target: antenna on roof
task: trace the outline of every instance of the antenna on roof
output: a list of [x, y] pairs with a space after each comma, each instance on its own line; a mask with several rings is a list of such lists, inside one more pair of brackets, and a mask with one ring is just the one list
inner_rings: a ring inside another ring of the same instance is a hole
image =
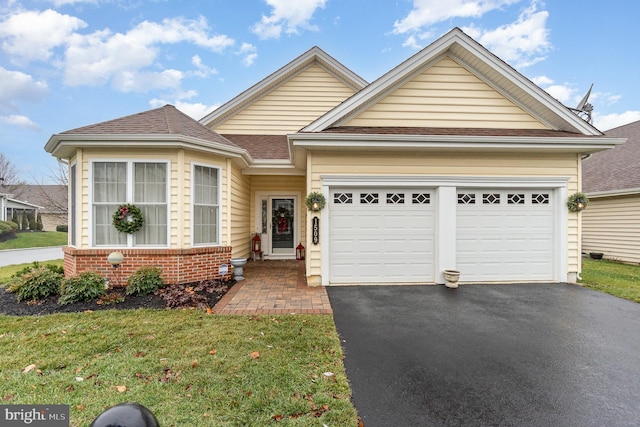
[[592, 122], [592, 117], [593, 105], [587, 102], [590, 95], [593, 87], [593, 82], [589, 89], [577, 106], [576, 108], [569, 108], [573, 111], [579, 116], [586, 120], [590, 125]]

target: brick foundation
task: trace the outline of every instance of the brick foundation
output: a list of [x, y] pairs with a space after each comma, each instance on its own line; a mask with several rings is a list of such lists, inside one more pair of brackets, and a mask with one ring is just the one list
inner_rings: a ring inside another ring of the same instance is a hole
[[[185, 249], [79, 249], [66, 246], [63, 247], [65, 276], [69, 277], [88, 271], [94, 272], [111, 280], [117, 280], [120, 285], [124, 285], [128, 277], [139, 268], [143, 266], [159, 267], [162, 271], [162, 276], [165, 284], [174, 284], [187, 283], [210, 279], [230, 279], [232, 268], [230, 264], [232, 247], [209, 247]], [[124, 255], [124, 260], [116, 273], [107, 260], [108, 255], [116, 250]], [[219, 268], [223, 263], [229, 266], [229, 273], [225, 275], [219, 275]]]

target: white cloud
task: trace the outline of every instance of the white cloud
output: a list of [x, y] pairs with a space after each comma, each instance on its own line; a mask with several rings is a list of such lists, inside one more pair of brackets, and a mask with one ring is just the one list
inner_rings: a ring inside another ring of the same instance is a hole
[[247, 67], [252, 65], [258, 57], [257, 50], [255, 46], [249, 43], [242, 43], [241, 49], [236, 54], [243, 57], [242, 62]]
[[152, 108], [159, 108], [165, 105], [170, 104], [175, 106], [179, 110], [196, 120], [198, 120], [204, 117], [211, 112], [220, 106], [221, 104], [207, 105], [200, 103], [189, 103], [184, 101], [178, 100], [173, 101], [173, 102], [162, 99], [152, 99], [149, 103]]
[[201, 57], [198, 55], [194, 55], [192, 58], [192, 64], [198, 69], [192, 73], [198, 77], [206, 78], [219, 72], [214, 68], [209, 67], [205, 65], [202, 61]]
[[551, 84], [550, 86], [544, 87], [545, 91], [565, 105], [570, 107], [574, 107], [579, 103], [579, 99], [576, 100], [577, 93], [576, 89], [573, 88], [568, 85]]
[[48, 92], [48, 88], [46, 83], [42, 81], [36, 81], [30, 75], [17, 71], [13, 71], [0, 67], [0, 105], [14, 104], [20, 101], [26, 101], [35, 102], [41, 100]]
[[317, 8], [325, 8], [326, 0], [265, 0], [267, 4], [273, 8], [271, 15], [267, 16], [262, 15], [261, 21], [257, 23], [252, 27], [252, 31], [261, 39], [279, 38], [283, 31], [288, 34], [297, 34], [301, 28], [313, 31], [317, 30], [316, 26], [309, 23]]
[[619, 114], [615, 113], [602, 115], [594, 113], [593, 118], [593, 125], [598, 129], [602, 131], [606, 131], [614, 128], [640, 120], [640, 111], [628, 111]]
[[493, 30], [482, 30], [472, 26], [462, 29], [468, 34], [490, 50], [500, 58], [518, 69], [525, 68], [545, 59], [545, 54], [552, 48], [549, 39], [549, 31], [546, 25], [549, 14], [546, 10], [538, 11], [536, 1], [534, 0], [528, 8], [522, 12], [515, 22], [501, 26]]
[[393, 34], [404, 34], [418, 31], [423, 27], [458, 17], [474, 18], [478, 18], [490, 11], [518, 2], [519, 0], [449, 0], [445, 1], [439, 0], [413, 0], [413, 8], [409, 14], [401, 20], [394, 23]]
[[10, 125], [37, 131], [40, 130], [40, 126], [39, 126], [27, 117], [22, 115], [9, 115], [5, 116], [0, 116], [0, 122]]
[[531, 78], [532, 82], [537, 85], [541, 87], [545, 85], [550, 85], [554, 82], [553, 81], [552, 79], [548, 77], [543, 75], [544, 76], [539, 76]]
[[65, 83], [72, 86], [85, 85], [96, 86], [111, 82], [116, 89], [126, 92], [133, 91], [142, 92], [155, 89], [177, 88], [185, 74], [176, 70], [155, 71], [147, 68], [157, 66], [156, 61], [160, 44], [174, 44], [189, 42], [219, 53], [234, 44], [234, 40], [224, 35], [209, 36], [207, 23], [204, 18], [197, 20], [187, 20], [183, 18], [173, 18], [157, 23], [145, 21], [126, 33], [112, 33], [107, 30], [97, 31], [87, 36], [76, 34], [70, 38], [66, 56]]
[[23, 11], [10, 15], [0, 23], [0, 39], [2, 39], [2, 49], [7, 55], [12, 56], [15, 62], [27, 62], [35, 60], [46, 61], [52, 56], [52, 49], [65, 44], [68, 38], [77, 30], [88, 26], [85, 22], [78, 18], [67, 15], [63, 15], [51, 9], [43, 11]]

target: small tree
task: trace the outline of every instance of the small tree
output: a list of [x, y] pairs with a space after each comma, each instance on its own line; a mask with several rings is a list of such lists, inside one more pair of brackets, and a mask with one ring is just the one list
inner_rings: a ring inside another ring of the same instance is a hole
[[36, 225], [35, 227], [37, 231], [43, 231], [43, 225], [42, 218], [40, 213], [36, 213]]
[[12, 222], [16, 224], [20, 224], [20, 223], [17, 211], [14, 209], [13, 208], [12, 221]]
[[21, 229], [24, 231], [28, 229], [29, 228], [29, 224], [26, 211], [24, 211], [22, 212]]

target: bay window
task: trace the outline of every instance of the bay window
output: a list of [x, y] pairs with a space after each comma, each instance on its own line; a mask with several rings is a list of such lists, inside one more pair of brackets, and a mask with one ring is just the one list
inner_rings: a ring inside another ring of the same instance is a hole
[[[93, 181], [92, 185], [93, 207], [93, 245], [98, 246], [124, 246], [128, 247], [151, 246], [166, 246], [168, 239], [168, 191], [167, 162], [133, 162], [113, 161], [111, 162], [93, 162]], [[130, 235], [117, 231], [113, 225], [112, 216], [120, 204], [133, 203], [140, 209], [144, 218], [144, 225], [140, 230]]]

